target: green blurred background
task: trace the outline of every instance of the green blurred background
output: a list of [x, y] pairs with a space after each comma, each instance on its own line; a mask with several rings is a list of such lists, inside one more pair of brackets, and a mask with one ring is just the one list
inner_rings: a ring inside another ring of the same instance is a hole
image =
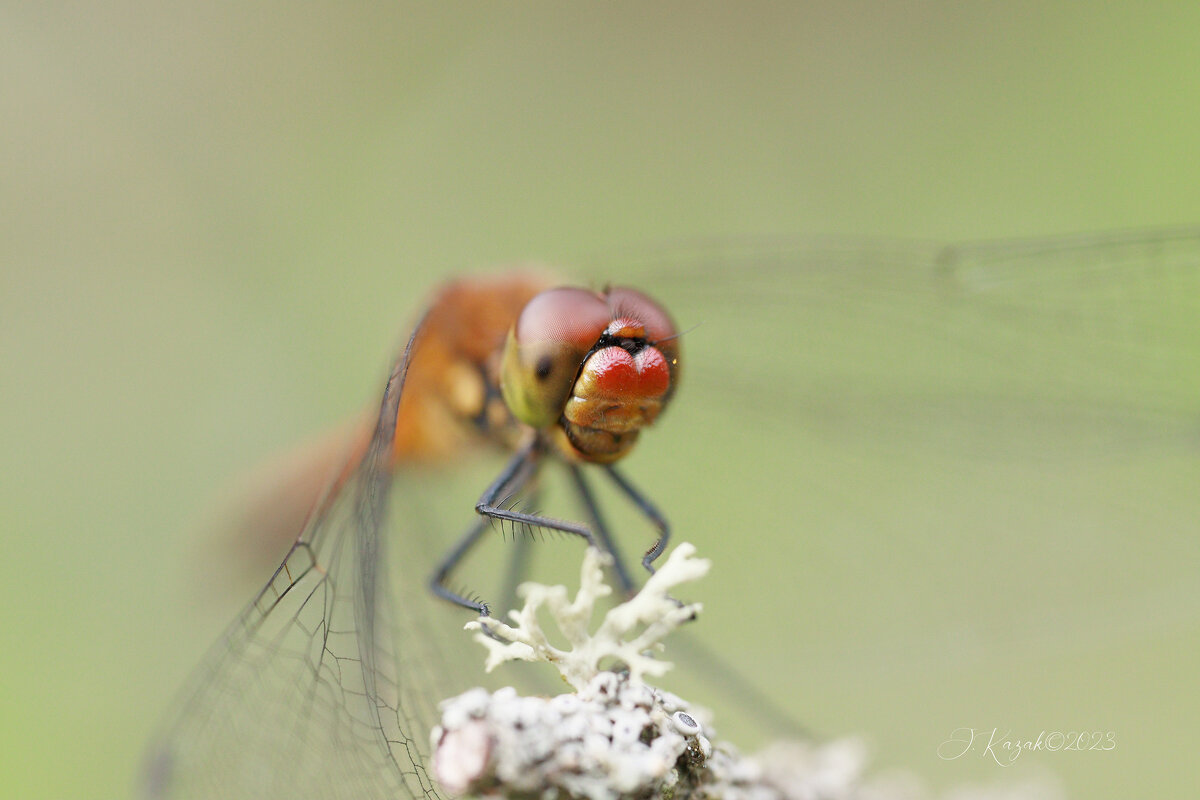
[[[178, 685], [246, 595], [219, 597], [202, 585], [196, 529], [229, 476], [357, 409], [376, 390], [392, 347], [438, 275], [531, 256], [564, 262], [655, 241], [751, 234], [884, 234], [949, 240], [1200, 222], [1200, 8], [1189, 4], [824, 4], [378, 5], [358, 9], [335, 3], [6, 4], [0, 8], [0, 453], [0, 531], [6, 565], [0, 633], [0, 768], [8, 797], [121, 797], [129, 794], [140, 749]], [[938, 760], [934, 751], [956, 726], [1116, 730], [1116, 751], [1026, 759], [1059, 775], [1074, 797], [1176, 796], [1195, 785], [1197, 592], [1157, 627], [1132, 619], [1133, 637], [975, 657], [957, 665], [917, 653], [899, 670], [879, 661], [869, 639], [844, 651], [810, 624], [737, 626], [788, 574], [773, 558], [749, 568], [723, 561], [700, 593], [731, 637], [710, 639], [734, 654], [754, 651], [746, 670], [768, 688], [787, 684], [787, 711], [824, 734], [864, 733], [884, 765], [909, 766], [935, 787], [1008, 774], [984, 759]], [[862, 592], [843, 622], [870, 632], [902, 588], [887, 557], [840, 553], [829, 543], [803, 550], [811, 575], [853, 560]], [[796, 459], [789, 446], [763, 456], [768, 439], [721, 434], [723, 462]], [[786, 547], [810, 535], [783, 507], [768, 511]], [[631, 472], [670, 474], [671, 453], [633, 462]], [[1196, 476], [1196, 450], [1163, 473]], [[788, 484], [773, 497], [803, 504], [803, 486]], [[1020, 608], [1033, 608], [1039, 571], [1033, 569]], [[696, 533], [703, 552], [721, 558], [721, 542]], [[685, 496], [658, 478], [659, 499]], [[1144, 556], [1135, 540], [1115, 561]]]

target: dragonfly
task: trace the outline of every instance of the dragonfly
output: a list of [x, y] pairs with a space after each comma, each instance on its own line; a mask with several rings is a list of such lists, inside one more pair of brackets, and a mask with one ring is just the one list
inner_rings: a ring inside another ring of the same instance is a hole
[[[149, 797], [439, 797], [427, 768], [428, 736], [447, 675], [459, 669], [413, 598], [428, 584], [443, 599], [486, 616], [489, 604], [447, 583], [468, 550], [491, 528], [489, 520], [557, 531], [615, 551], [616, 545], [584, 474], [599, 470], [649, 523], [654, 534], [642, 562], [648, 571], [667, 540], [667, 518], [615, 465], [673, 398], [680, 375], [680, 340], [689, 339], [688, 390], [712, 399], [707, 433], [676, 440], [681, 460], [700, 461], [712, 431], [762, 429], [770, 440], [804, 443], [794, 475], [779, 478], [779, 458], [765, 460], [789, 493], [803, 493], [795, 480], [836, 473], [841, 496], [855, 495], [844, 475], [886, 480], [901, 481], [905, 472], [946, 477], [972, 469], [982, 476], [1025, 474], [1049, 483], [1105, 464], [1118, 470], [1150, 452], [1182, 471], [1200, 459], [1200, 229], [945, 245], [901, 242], [754, 240], [678, 246], [609, 258], [595, 268], [640, 290], [561, 288], [541, 275], [519, 272], [452, 282], [433, 300], [388, 376], [378, 410], [348, 434], [348, 455], [338, 463], [331, 439], [307, 454], [307, 472], [329, 476], [319, 499], [297, 489], [292, 504], [310, 510], [305, 521], [265, 524], [260, 538], [294, 537], [281, 564], [196, 671], [150, 747], [143, 783]], [[441, 560], [415, 563], [404, 543], [421, 520], [414, 506], [388, 507], [410, 464], [444, 457], [484, 441], [513, 454], [475, 506], [482, 517]], [[519, 502], [547, 462], [562, 464], [584, 512], [581, 524], [524, 510]], [[1134, 533], [1189, 560], [1195, 553], [1185, 526], [1200, 506], [1190, 495], [1158, 519], [1157, 534], [1106, 523], [1096, 526], [1094, 546]], [[601, 389], [600, 408], [620, 423], [610, 432], [563, 411], [581, 374]], [[750, 513], [732, 487], [741, 468], [712, 455], [706, 470], [738, 520]], [[898, 533], [899, 542], [879, 545], [900, 571], [929, 554]], [[609, 349], [619, 380], [589, 374], [587, 359]], [[555, 330], [560, 347], [523, 346], [529, 330]], [[985, 494], [988, 500], [1021, 507], [1013, 483]], [[1184, 574], [1175, 578], [1195, 608], [1196, 588]], [[615, 578], [627, 590], [637, 581], [620, 567]], [[964, 512], [952, 496], [943, 507], [948, 518]], [[613, 394], [634, 397], [631, 406], [613, 409]], [[1082, 510], [1104, 490], [1098, 487], [1072, 507]], [[682, 336], [672, 319], [700, 326]], [[561, 374], [564, 380], [548, 393], [539, 387]]]

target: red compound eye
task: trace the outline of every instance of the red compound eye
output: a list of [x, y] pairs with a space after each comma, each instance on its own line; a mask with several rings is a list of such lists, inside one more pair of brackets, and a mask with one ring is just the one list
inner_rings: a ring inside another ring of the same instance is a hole
[[501, 390], [510, 410], [518, 420], [542, 430], [562, 426], [575, 456], [592, 460], [615, 460], [632, 446], [640, 429], [652, 423], [668, 402], [678, 375], [679, 350], [674, 326], [666, 312], [647, 296], [633, 289], [615, 288], [599, 293], [577, 288], [557, 288], [540, 293], [527, 304], [510, 333], [501, 368]]

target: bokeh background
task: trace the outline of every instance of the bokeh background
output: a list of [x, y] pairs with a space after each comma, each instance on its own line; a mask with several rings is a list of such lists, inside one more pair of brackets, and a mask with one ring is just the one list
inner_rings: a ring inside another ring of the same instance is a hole
[[[187, 673], [248, 592], [215, 592], [202, 521], [231, 475], [356, 411], [375, 392], [404, 326], [441, 275], [529, 257], [567, 263], [657, 242], [753, 235], [855, 234], [947, 239], [1035, 235], [1200, 222], [1200, 71], [1195, 48], [1200, 9], [1184, 4], [741, 3], [448, 5], [256, 2], [0, 5], [0, 538], [6, 569], [0, 592], [0, 774], [9, 797], [123, 797], [131, 793], [139, 751]], [[765, 464], [780, 476], [765, 494], [695, 495], [670, 459], [711, 434], [679, 425], [630, 464], [667, 510], [705, 499], [734, 517], [744, 508], [762, 537], [746, 547], [747, 530], [700, 530], [705, 513], [683, 512], [688, 537], [719, 562], [702, 588], [716, 631], [702, 633], [795, 717], [823, 735], [865, 734], [882, 766], [909, 767], [935, 788], [1011, 775], [983, 758], [938, 760], [936, 746], [960, 726], [1011, 728], [1016, 736], [1084, 727], [1116, 731], [1116, 751], [1023, 757], [1020, 767], [1052, 771], [1076, 797], [1176, 796], [1195, 783], [1199, 588], [1184, 578], [1194, 547], [1149, 554], [1138, 540], [1061, 547], [1060, 564], [1114, 563], [1170, 572], [1176, 590], [1159, 605], [1118, 582], [1106, 606], [1129, 612], [1112, 638], [1100, 624], [1076, 647], [1034, 625], [996, 640], [921, 622], [932, 610], [968, 601], [924, 588], [891, 619], [906, 588], [925, 579], [895, 571], [920, 562], [862, 534], [848, 550], [820, 537], [831, 502], [862, 503], [880, 520], [894, 499], [811, 497], [789, 467], [805, 455], [786, 437], [719, 435], [714, 465], [764, 482]], [[1185, 492], [1200, 459], [1194, 447], [1144, 467], [1166, 496]], [[1047, 570], [1035, 568], [1011, 596], [1022, 620], [1037, 614]], [[797, 584], [806, 604], [838, 591], [837, 614], [770, 601]], [[954, 544], [954, 559], [996, 558], [996, 545], [974, 554], [969, 542]], [[688, 690], [708, 701], [703, 681]]]

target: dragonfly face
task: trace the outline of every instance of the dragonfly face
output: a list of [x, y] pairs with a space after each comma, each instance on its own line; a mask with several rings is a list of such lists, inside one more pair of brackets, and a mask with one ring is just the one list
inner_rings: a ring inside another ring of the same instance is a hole
[[595, 463], [612, 463], [629, 452], [642, 428], [652, 424], [671, 399], [679, 377], [679, 339], [668, 314], [648, 296], [631, 289], [611, 288], [601, 292], [559, 287], [539, 294], [526, 305], [507, 337], [501, 371], [501, 389], [509, 408], [517, 419], [537, 429], [554, 430], [559, 448], [566, 456]]
[[[1188, 231], [940, 249], [863, 243], [804, 246], [763, 242], [630, 263], [627, 281], [644, 277], [684, 325], [706, 323], [689, 343], [689, 395], [724, 404], [703, 437], [683, 431], [657, 463], [688, 486], [655, 488], [677, 498], [666, 506], [693, 538], [714, 525], [713, 541], [774, 501], [789, 512], [773, 559], [790, 580], [773, 595], [774, 609], [829, 621], [806, 651], [808, 660], [838, 657], [836, 673], [847, 673], [844, 653], [858, 646], [862, 663], [897, 663], [933, 650], [921, 634], [969, 624], [1013, 635], [1047, 617], [1013, 608], [1011, 586], [1036, 568], [1048, 573], [1039, 593], [1073, 634], [1118, 619], [1123, 605], [1166, 586], [1172, 610], [1196, 607], [1191, 524], [1200, 513], [1195, 493], [1169, 492], [1200, 460], [1200, 232]], [[387, 384], [381, 405], [347, 468], [306, 526], [281, 567], [203, 665], [151, 753], [151, 794], [160, 797], [434, 797], [424, 764], [427, 733], [448, 672], [461, 668], [438, 653], [409, 600], [422, 589], [429, 562], [387, 569], [387, 543], [405, 541], [413, 517], [386, 513], [392, 477], [423, 457], [446, 457], [480, 436], [519, 447], [531, 428], [551, 432], [574, 392], [558, 373], [634, 401], [613, 417], [634, 432], [672, 401], [678, 355], [674, 324], [577, 296], [592, 341], [571, 331], [548, 347], [538, 325], [545, 279], [462, 284], [460, 300], [434, 303]], [[848, 548], [844, 560], [818, 564], [824, 571], [859, 570], [869, 553], [890, 565], [873, 579], [897, 613], [874, 628], [841, 623], [835, 578], [825, 586], [788, 547], [819, 553], [835, 544]], [[1129, 540], [1144, 554], [1167, 552], [1149, 582], [1116, 568], [1084, 577], [1055, 568], [1054, 553], [1079, 551], [1085, 568]], [[718, 444], [731, 419], [752, 451], [745, 459]], [[767, 582], [770, 565], [757, 558], [721, 562]], [[974, 563], [1013, 565], [989, 586]], [[705, 503], [681, 504], [705, 478], [714, 481]], [[555, 388], [538, 391], [535, 378], [547, 356]], [[583, 440], [565, 432], [546, 436], [547, 451]], [[1064, 641], [1058, 629], [1028, 628], [1030, 639]], [[595, 431], [586, 403], [571, 424]], [[971, 596], [963, 618], [945, 597]], [[589, 369], [582, 364], [609, 347], [619, 348]], [[1101, 591], [1086, 592], [1097, 574], [1109, 576]], [[469, 307], [493, 309], [460, 317], [451, 312]], [[500, 393], [516, 398], [510, 415]], [[687, 411], [679, 421], [705, 422]], [[512, 302], [490, 303], [504, 291]]]

